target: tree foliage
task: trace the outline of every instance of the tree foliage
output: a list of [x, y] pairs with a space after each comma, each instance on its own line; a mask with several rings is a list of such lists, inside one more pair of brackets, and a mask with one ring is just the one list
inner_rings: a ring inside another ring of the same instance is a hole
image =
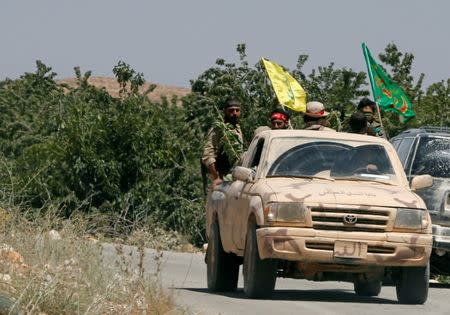
[[168, 228], [176, 229], [191, 235], [198, 240], [202, 239], [199, 227], [203, 219], [203, 213], [198, 205], [189, 205], [201, 199], [199, 174], [189, 139], [197, 137], [184, 121], [184, 111], [173, 102], [151, 103], [145, 93], [139, 93], [139, 87], [144, 83], [139, 75], [121, 62], [114, 70], [121, 87], [120, 98], [113, 98], [106, 90], [96, 88], [88, 83], [90, 72], [83, 74], [76, 68], [77, 84], [75, 88], [62, 87], [55, 81], [50, 69], [38, 61], [36, 73], [28, 73], [16, 80], [8, 80], [2, 83], [0, 90], [0, 107], [4, 113], [0, 127], [5, 135], [0, 143], [2, 164], [1, 179], [8, 196], [13, 197], [11, 202], [38, 209], [56, 204], [68, 217], [73, 211], [117, 213], [124, 217], [124, 223], [148, 219], [163, 223]]
[[[222, 105], [229, 96], [241, 99], [243, 114], [240, 123], [248, 144], [258, 126], [270, 124], [269, 115], [273, 108], [274, 94], [260, 63], [250, 66], [247, 60], [245, 43], [237, 47], [238, 62], [232, 63], [218, 58], [215, 64], [191, 81], [192, 92], [182, 99], [182, 106], [178, 106], [176, 99], [151, 102], [147, 96], [156, 86], [142, 92], [143, 76], [121, 60], [114, 68], [113, 72], [120, 86], [120, 97], [113, 97], [104, 89], [97, 88], [89, 83], [90, 72], [83, 73], [75, 67], [76, 87], [70, 87], [57, 82], [51, 68], [37, 60], [35, 73], [26, 73], [16, 80], [7, 79], [0, 82], [0, 159], [1, 201], [5, 204], [19, 204], [38, 211], [51, 207], [59, 208], [67, 217], [75, 211], [109, 214], [122, 220], [120, 226], [112, 222], [111, 227], [125, 233], [133, 222], [151, 220], [186, 234], [196, 243], [203, 242], [204, 214], [204, 197], [201, 191], [200, 168], [199, 162], [207, 131], [214, 125], [222, 124]], [[406, 125], [399, 123], [398, 116], [383, 114], [383, 122], [390, 137], [411, 126], [429, 125], [450, 126], [450, 80], [437, 82], [423, 89], [423, 73], [416, 79], [411, 73], [414, 57], [411, 53], [402, 53], [393, 42], [378, 56], [386, 72], [406, 91], [418, 116]], [[308, 55], [300, 55], [295, 69], [291, 71], [307, 92], [308, 101], [321, 101], [331, 113], [334, 128], [340, 128], [343, 121], [354, 112], [360, 98], [369, 95], [369, 87], [365, 73], [346, 68], [336, 68], [334, 63], [319, 67], [306, 74], [303, 69], [308, 59]], [[302, 115], [295, 112], [291, 120], [295, 129], [303, 126]]]

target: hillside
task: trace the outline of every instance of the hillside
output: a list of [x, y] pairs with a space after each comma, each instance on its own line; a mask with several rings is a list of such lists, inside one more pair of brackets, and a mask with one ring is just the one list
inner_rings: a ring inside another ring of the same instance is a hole
[[[173, 96], [177, 96], [179, 100], [180, 99], [189, 93], [190, 89], [188, 88], [158, 84], [154, 91], [149, 94], [149, 98], [151, 101], [158, 102], [160, 101], [161, 97], [165, 96], [169, 101]], [[116, 97], [118, 96], [120, 87], [116, 80], [114, 78], [106, 77], [90, 77], [88, 82], [93, 85], [100, 88], [104, 87], [111, 95]], [[59, 82], [68, 84], [70, 86], [75, 86], [76, 82], [76, 78], [68, 78], [66, 79], [58, 80]], [[146, 82], [142, 88], [143, 92], [147, 89], [151, 83]]]

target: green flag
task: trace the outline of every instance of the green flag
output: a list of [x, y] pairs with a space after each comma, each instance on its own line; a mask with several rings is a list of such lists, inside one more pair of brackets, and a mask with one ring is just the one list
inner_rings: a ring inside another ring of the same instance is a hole
[[402, 89], [388, 77], [381, 67], [377, 64], [371, 55], [369, 50], [366, 45], [362, 43], [363, 52], [367, 66], [370, 81], [375, 101], [382, 110], [388, 112], [390, 111], [399, 114], [403, 122], [406, 122], [415, 116], [411, 103]]

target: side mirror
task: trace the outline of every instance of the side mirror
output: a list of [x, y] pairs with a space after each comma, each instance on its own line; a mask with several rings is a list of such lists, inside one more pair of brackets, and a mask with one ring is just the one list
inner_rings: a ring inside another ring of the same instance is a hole
[[416, 176], [412, 179], [410, 187], [414, 191], [418, 190], [418, 189], [431, 187], [433, 184], [433, 180], [432, 176], [428, 175], [418, 175], [420, 176]]
[[244, 167], [240, 166], [236, 166], [233, 171], [232, 174], [233, 180], [238, 180], [246, 182], [251, 181], [253, 181], [253, 171], [249, 168]]

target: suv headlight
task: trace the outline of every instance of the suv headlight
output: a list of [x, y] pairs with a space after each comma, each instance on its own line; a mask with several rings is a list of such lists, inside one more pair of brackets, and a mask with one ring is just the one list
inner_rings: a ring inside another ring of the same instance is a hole
[[429, 224], [429, 215], [427, 211], [423, 210], [404, 208], [398, 208], [397, 211], [394, 227], [396, 229], [420, 230], [423, 230], [427, 228]]
[[266, 206], [264, 213], [266, 221], [271, 222], [283, 222], [302, 223], [306, 223], [307, 208], [303, 204], [299, 203], [271, 203]]

